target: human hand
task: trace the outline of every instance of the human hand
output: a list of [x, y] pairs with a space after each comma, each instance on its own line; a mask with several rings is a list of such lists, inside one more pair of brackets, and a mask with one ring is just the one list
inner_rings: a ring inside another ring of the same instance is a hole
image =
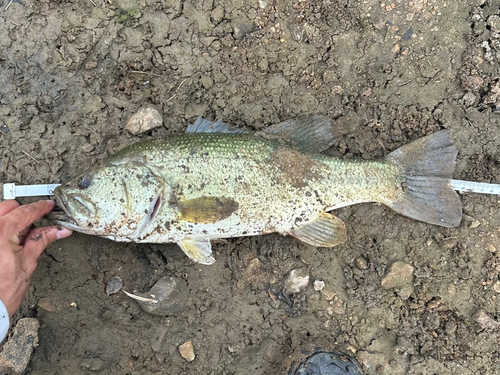
[[55, 205], [53, 201], [40, 201], [27, 205], [20, 205], [14, 200], [0, 201], [0, 298], [10, 315], [14, 314], [22, 303], [29, 285], [31, 276], [37, 266], [39, 257], [46, 247], [58, 239], [62, 239], [71, 235], [71, 231], [58, 226], [42, 227], [31, 230], [31, 225], [52, 210]]

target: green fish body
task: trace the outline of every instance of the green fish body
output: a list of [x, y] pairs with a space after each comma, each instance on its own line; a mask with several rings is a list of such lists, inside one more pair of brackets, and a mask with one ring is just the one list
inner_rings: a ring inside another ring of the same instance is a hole
[[[56, 189], [56, 199], [65, 212], [65, 219], [55, 219], [59, 224], [84, 233], [99, 235], [117, 241], [160, 243], [176, 242], [195, 261], [205, 264], [213, 263], [210, 240], [214, 239], [277, 233], [294, 236], [310, 245], [330, 247], [346, 241], [344, 222], [327, 212], [337, 208], [363, 202], [381, 202], [410, 217], [437, 225], [457, 226], [461, 218], [461, 203], [451, 185], [450, 178], [454, 167], [456, 151], [451, 141], [451, 132], [445, 130], [402, 147], [381, 160], [374, 161], [336, 158], [309, 152], [313, 145], [292, 142], [293, 136], [280, 137], [220, 132], [195, 132], [137, 143], [122, 150], [106, 161], [103, 165]], [[325, 127], [324, 123], [313, 122], [312, 127]], [[306, 117], [299, 125], [310, 124]], [[329, 139], [321, 148], [331, 144]]]

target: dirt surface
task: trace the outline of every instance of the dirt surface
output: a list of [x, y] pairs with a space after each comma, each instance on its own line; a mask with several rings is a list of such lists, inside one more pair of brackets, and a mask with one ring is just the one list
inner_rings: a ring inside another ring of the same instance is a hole
[[[498, 0], [445, 1], [441, 0], [384, 1], [254, 0], [79, 0], [15, 0], [8, 8], [5, 0], [0, 11], [0, 118], [1, 180], [28, 184], [66, 181], [133, 141], [182, 132], [199, 115], [258, 130], [300, 114], [317, 113], [330, 116], [344, 135], [329, 152], [349, 157], [378, 158], [414, 139], [443, 128], [452, 128], [459, 155], [454, 178], [500, 183], [500, 24]], [[124, 244], [78, 234], [52, 245], [41, 258], [27, 300], [14, 318], [37, 317], [41, 324], [39, 341], [28, 374], [287, 374], [289, 364], [310, 348], [335, 349], [354, 355], [366, 374], [500, 374], [500, 277], [500, 202], [497, 196], [462, 195], [465, 215], [459, 228], [447, 229], [407, 219], [380, 205], [364, 204], [339, 210], [338, 214], [347, 224], [348, 242], [332, 249], [315, 248], [279, 235], [232, 239], [214, 244], [216, 263], [210, 267], [193, 264], [176, 245], [146, 245]], [[189, 289], [184, 312], [170, 318], [151, 315], [122, 293], [106, 295], [106, 283], [115, 276], [122, 278], [125, 291], [147, 292], [163, 275], [185, 279]], [[129, 117], [145, 106], [152, 106], [162, 112], [165, 126], [135, 137], [123, 130]], [[286, 299], [280, 293], [288, 271], [302, 267], [310, 277], [309, 288]], [[191, 363], [182, 358], [177, 347], [191, 340], [196, 358]], [[314, 280], [325, 281], [322, 293], [313, 289]]]

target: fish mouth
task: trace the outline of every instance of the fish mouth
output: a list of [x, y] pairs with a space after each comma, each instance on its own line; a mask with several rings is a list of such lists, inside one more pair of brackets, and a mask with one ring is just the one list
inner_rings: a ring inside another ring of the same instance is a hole
[[56, 202], [56, 206], [50, 213], [46, 215], [46, 218], [56, 224], [72, 230], [77, 230], [77, 231], [82, 229], [73, 218], [71, 212], [70, 206], [66, 198], [62, 192], [57, 188], [54, 193], [54, 197]]

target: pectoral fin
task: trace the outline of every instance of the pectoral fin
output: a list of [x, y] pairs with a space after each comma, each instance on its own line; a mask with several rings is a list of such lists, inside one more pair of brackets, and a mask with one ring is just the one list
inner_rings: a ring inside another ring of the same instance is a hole
[[340, 219], [328, 213], [321, 213], [318, 218], [300, 227], [289, 233], [291, 235], [304, 242], [317, 247], [332, 247], [345, 242], [347, 238], [345, 226], [344, 222]]
[[180, 211], [180, 219], [188, 222], [197, 223], [214, 223], [224, 219], [230, 216], [238, 209], [239, 205], [236, 201], [231, 198], [204, 196], [197, 198], [178, 202], [178, 206]]
[[177, 243], [189, 258], [198, 263], [206, 265], [210, 265], [215, 262], [215, 258], [212, 257], [211, 243], [209, 239], [185, 239]]

